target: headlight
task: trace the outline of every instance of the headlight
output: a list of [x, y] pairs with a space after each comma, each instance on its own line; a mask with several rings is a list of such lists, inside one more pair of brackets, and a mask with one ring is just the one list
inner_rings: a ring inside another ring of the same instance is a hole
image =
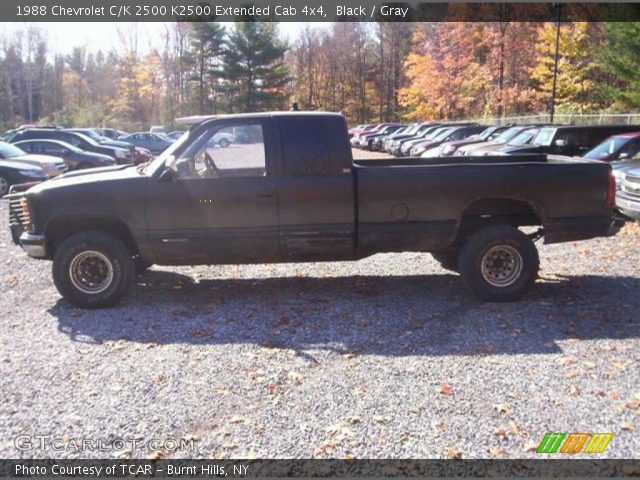
[[443, 147], [442, 152], [442, 153], [447, 154], [449, 154], [455, 151], [455, 146], [451, 145], [447, 145]]
[[420, 146], [419, 147], [415, 147], [411, 150], [411, 154], [413, 155], [417, 155], [421, 154], [426, 151], [426, 147]]
[[18, 172], [23, 176], [33, 178], [44, 178], [48, 175], [42, 171], [34, 170], [19, 170]]

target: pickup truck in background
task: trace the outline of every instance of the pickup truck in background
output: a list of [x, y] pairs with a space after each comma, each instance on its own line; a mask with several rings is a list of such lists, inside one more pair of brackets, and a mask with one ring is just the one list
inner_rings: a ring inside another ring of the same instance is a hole
[[[615, 234], [620, 224], [612, 219], [615, 191], [610, 164], [587, 161], [548, 161], [546, 156], [417, 158], [353, 161], [344, 117], [330, 113], [282, 112], [211, 117], [195, 126], [155, 160], [144, 166], [121, 165], [68, 173], [10, 196], [10, 224], [23, 230], [18, 241], [31, 257], [53, 260], [53, 280], [61, 295], [72, 303], [86, 308], [112, 306], [132, 287], [135, 272], [152, 264], [179, 265], [357, 260], [381, 252], [430, 252], [445, 268], [458, 272], [473, 294], [486, 301], [516, 300], [533, 286], [540, 265], [534, 241], [543, 236], [546, 243], [574, 241]], [[244, 139], [222, 148], [209, 140], [225, 133]], [[540, 227], [527, 234], [519, 228]]]

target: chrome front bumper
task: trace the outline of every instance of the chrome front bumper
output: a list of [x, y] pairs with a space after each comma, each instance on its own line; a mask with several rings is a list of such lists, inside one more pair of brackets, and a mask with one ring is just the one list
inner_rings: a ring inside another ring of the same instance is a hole
[[45, 240], [44, 235], [35, 235], [24, 231], [20, 237], [20, 244], [23, 249], [30, 257], [35, 258], [42, 258], [46, 257]]

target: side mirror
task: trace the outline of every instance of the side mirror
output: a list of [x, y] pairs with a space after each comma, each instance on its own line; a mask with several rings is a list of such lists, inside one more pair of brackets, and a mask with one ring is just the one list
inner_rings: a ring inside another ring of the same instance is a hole
[[618, 156], [618, 160], [624, 160], [629, 158], [629, 153], [627, 152], [621, 152]]
[[163, 170], [163, 171], [157, 179], [161, 182], [172, 182], [176, 175], [174, 171], [168, 167]]

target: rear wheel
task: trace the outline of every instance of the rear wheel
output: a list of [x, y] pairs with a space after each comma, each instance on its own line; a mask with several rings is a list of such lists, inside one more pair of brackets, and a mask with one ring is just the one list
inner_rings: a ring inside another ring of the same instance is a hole
[[539, 266], [539, 258], [537, 250], [533, 242], [528, 236], [521, 232], [517, 228], [505, 225], [496, 225], [482, 228], [471, 235], [461, 249], [459, 260], [459, 269], [464, 282], [476, 297], [483, 300], [500, 302], [516, 300], [532, 287], [538, 274]]
[[113, 306], [127, 293], [133, 283], [134, 271], [134, 261], [131, 253], [121, 240], [112, 235], [97, 231], [90, 231], [73, 235], [64, 241], [56, 250], [53, 262], [53, 278], [57, 289], [64, 298], [75, 305], [85, 308], [97, 308]]

